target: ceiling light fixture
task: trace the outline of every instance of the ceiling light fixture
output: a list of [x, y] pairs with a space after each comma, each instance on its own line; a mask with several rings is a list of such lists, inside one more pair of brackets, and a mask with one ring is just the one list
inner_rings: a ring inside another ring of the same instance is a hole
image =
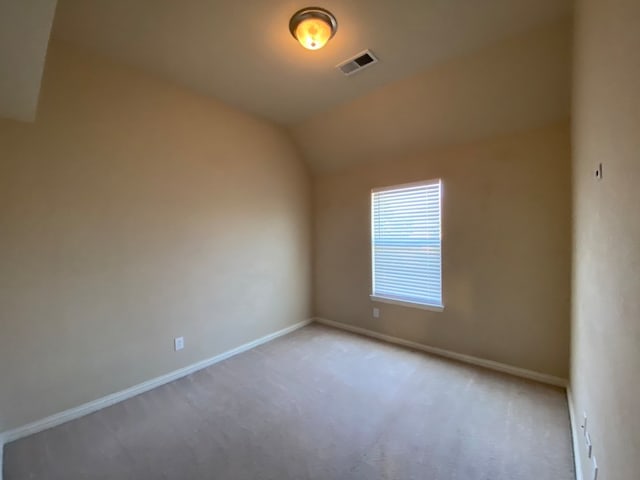
[[324, 47], [329, 40], [334, 36], [337, 30], [337, 21], [334, 15], [330, 12], [324, 9], [317, 7], [307, 7], [296, 12], [291, 18], [289, 24], [289, 29], [291, 33], [305, 49], [316, 50]]

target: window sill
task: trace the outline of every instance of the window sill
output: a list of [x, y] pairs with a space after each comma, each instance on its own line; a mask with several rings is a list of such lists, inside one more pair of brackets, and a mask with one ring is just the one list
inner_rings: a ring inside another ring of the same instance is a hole
[[420, 303], [412, 302], [404, 300], [400, 300], [392, 298], [373, 295], [370, 295], [370, 299], [375, 302], [385, 303], [403, 306], [419, 309], [440, 312], [444, 311], [444, 306], [424, 304]]

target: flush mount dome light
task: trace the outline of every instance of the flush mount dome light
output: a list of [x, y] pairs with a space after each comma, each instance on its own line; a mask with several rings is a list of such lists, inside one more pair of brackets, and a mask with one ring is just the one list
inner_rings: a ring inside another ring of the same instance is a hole
[[309, 7], [297, 11], [291, 18], [289, 24], [289, 29], [291, 33], [305, 49], [316, 50], [322, 48], [335, 34], [337, 30], [337, 21], [332, 13], [324, 9], [317, 7]]

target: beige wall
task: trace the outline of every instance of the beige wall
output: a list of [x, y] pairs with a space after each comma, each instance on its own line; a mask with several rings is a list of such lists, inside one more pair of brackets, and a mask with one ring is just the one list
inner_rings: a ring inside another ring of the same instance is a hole
[[[317, 176], [315, 182], [315, 308], [317, 316], [362, 327], [425, 344], [566, 378], [568, 373], [570, 289], [570, 145], [568, 124], [562, 123], [541, 129], [505, 136], [453, 148], [405, 157], [392, 157], [384, 161]], [[443, 291], [445, 310], [441, 313], [370, 302], [370, 189], [377, 187], [437, 178], [443, 179]], [[380, 319], [372, 318], [372, 306], [380, 306]]]
[[[572, 355], [571, 382], [575, 410], [580, 420], [583, 411], [588, 414], [588, 428], [600, 469], [598, 479], [627, 480], [640, 478], [640, 323], [640, 28], [640, 2], [633, 0], [582, 0], [577, 3], [577, 14], [574, 107], [574, 249]], [[586, 459], [584, 445], [580, 441], [585, 479], [592, 479], [591, 463]], [[594, 170], [601, 161], [603, 165], [603, 181], [595, 181]]]
[[[38, 116], [34, 124], [0, 121], [0, 431], [18, 426], [133, 385], [216, 354], [310, 317], [310, 179], [284, 131], [213, 101], [136, 72], [55, 45], [47, 61]], [[172, 341], [174, 336], [185, 336], [186, 348], [175, 354]]]
[[[448, 145], [456, 145], [514, 131], [538, 128], [569, 117], [570, 104], [572, 24], [570, 18], [504, 40], [496, 44], [467, 55], [455, 58], [413, 76], [393, 83], [297, 124], [291, 132], [316, 171], [328, 171], [388, 158], [402, 156]], [[357, 75], [374, 74], [374, 68]], [[343, 80], [356, 81], [357, 76]]]

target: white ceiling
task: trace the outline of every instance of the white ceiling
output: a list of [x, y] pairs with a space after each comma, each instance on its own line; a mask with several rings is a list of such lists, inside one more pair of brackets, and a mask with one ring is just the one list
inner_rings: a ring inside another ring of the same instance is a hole
[[[324, 0], [320, 2], [275, 0], [59, 0], [53, 32], [54, 37], [103, 53], [115, 59], [160, 75], [185, 86], [216, 97], [242, 109], [286, 125], [293, 125], [383, 85], [403, 78], [446, 60], [481, 48], [504, 38], [559, 19], [571, 12], [572, 0]], [[306, 51], [289, 35], [288, 19], [298, 9], [315, 3], [334, 12], [339, 22], [338, 33], [324, 50]], [[336, 64], [369, 47], [381, 59], [379, 63], [351, 77], [344, 77], [334, 68]]]
[[0, 117], [17, 120], [30, 121], [35, 117], [41, 81], [49, 38], [57, 0], [0, 0]]

